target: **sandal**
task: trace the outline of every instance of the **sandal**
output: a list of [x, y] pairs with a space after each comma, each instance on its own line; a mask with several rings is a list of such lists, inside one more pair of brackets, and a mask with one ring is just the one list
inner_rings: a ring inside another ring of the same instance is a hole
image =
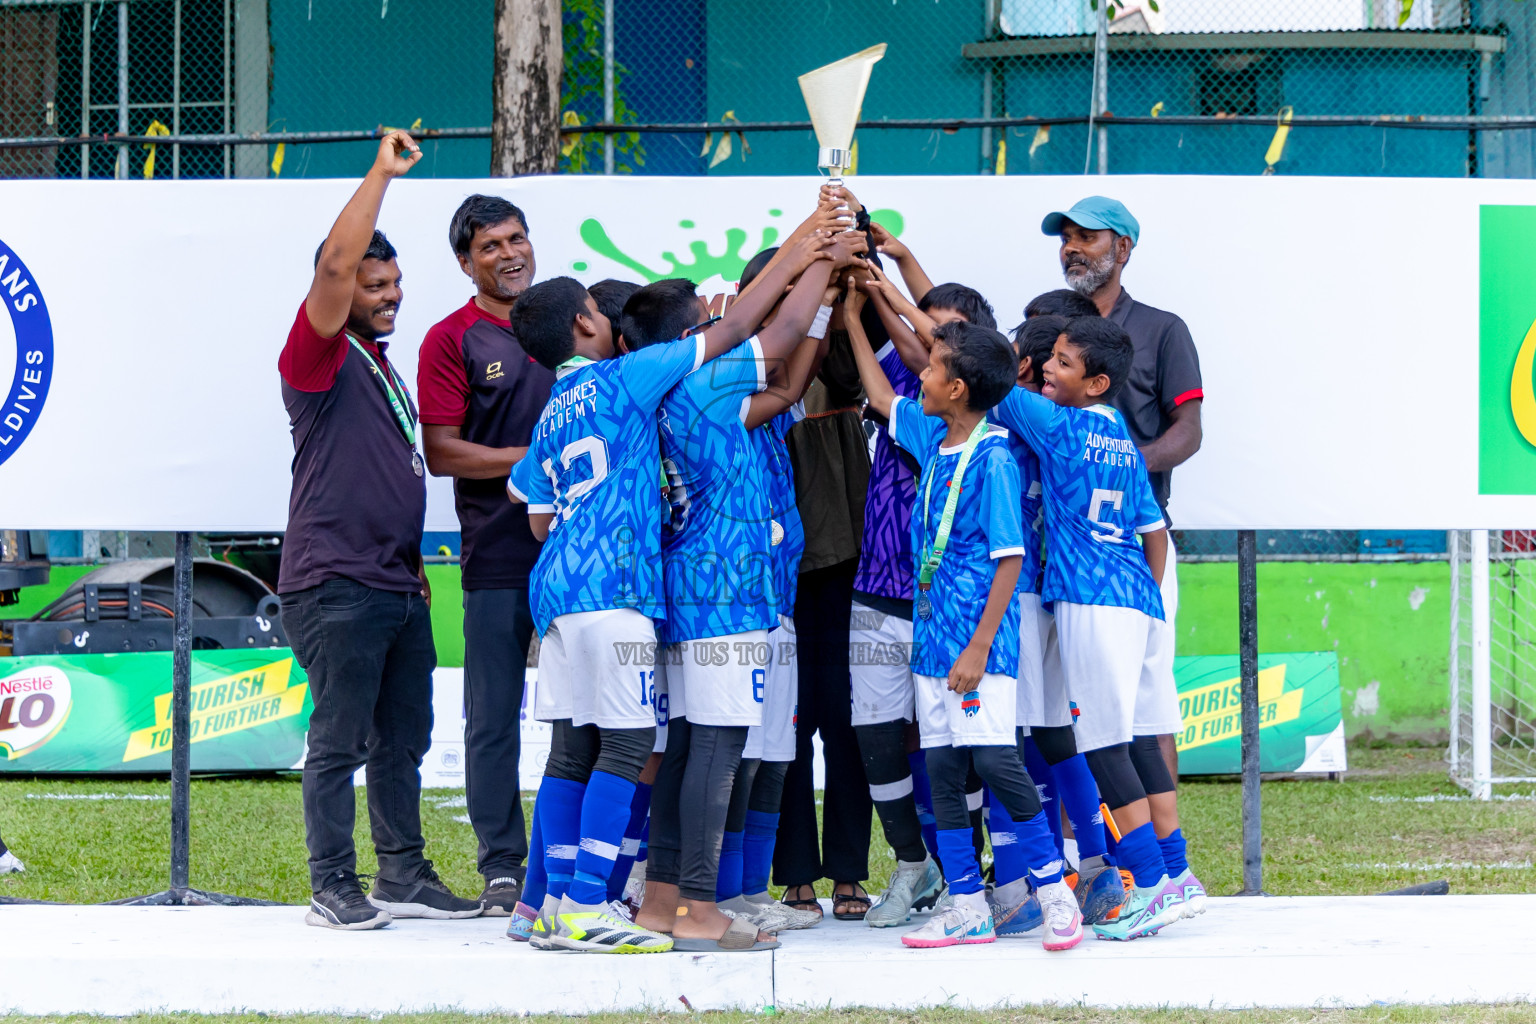
[[[863, 921], [867, 912], [871, 909], [872, 902], [867, 893], [840, 893], [833, 891], [833, 917], [841, 921]], [[863, 888], [857, 883], [852, 883], [856, 889]]]
[[758, 927], [743, 917], [732, 919], [726, 931], [719, 939], [697, 938], [674, 938], [672, 949], [676, 951], [706, 953], [774, 950], [780, 947], [778, 940], [757, 941]]
[[[819, 919], [824, 916], [824, 911], [819, 901], [815, 896], [814, 888], [808, 884], [786, 886], [785, 897], [779, 901], [786, 906], [797, 910], [815, 913]], [[794, 899], [787, 898], [791, 890], [799, 891], [809, 889], [812, 891], [809, 897]]]

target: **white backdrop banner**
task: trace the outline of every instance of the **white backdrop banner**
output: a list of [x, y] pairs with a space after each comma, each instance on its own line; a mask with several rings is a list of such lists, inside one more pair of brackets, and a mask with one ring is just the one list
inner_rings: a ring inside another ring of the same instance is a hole
[[[1536, 203], [1536, 181], [1118, 176], [1110, 178], [870, 177], [852, 180], [860, 199], [895, 223], [934, 280], [960, 280], [981, 289], [1011, 328], [1029, 296], [1061, 285], [1055, 240], [1039, 233], [1040, 217], [1095, 192], [1123, 199], [1143, 225], [1124, 283], [1135, 297], [1184, 317], [1199, 349], [1205, 381], [1204, 448], [1175, 474], [1172, 516], [1184, 528], [1389, 528], [1503, 527], [1536, 524], [1536, 447], [1519, 432], [1521, 409], [1536, 424], [1527, 329], [1524, 303], [1536, 301], [1536, 260], [1507, 245], [1488, 252], [1489, 230], [1512, 237]], [[356, 185], [355, 180], [171, 182], [0, 181], [0, 389], [0, 526], [11, 528], [270, 530], [285, 526], [292, 450], [276, 372], [277, 356], [310, 280], [313, 252]], [[396, 181], [388, 192], [379, 224], [399, 249], [406, 293], [391, 353], [410, 382], [423, 333], [473, 294], [446, 242], [448, 217], [469, 192], [503, 194], [527, 211], [540, 279], [693, 276], [708, 296], [724, 293], [747, 257], [789, 231], [815, 203], [815, 178], [557, 178]], [[457, 529], [448, 482], [431, 481], [427, 529]], [[1490, 338], [1490, 302], [1501, 312]]]

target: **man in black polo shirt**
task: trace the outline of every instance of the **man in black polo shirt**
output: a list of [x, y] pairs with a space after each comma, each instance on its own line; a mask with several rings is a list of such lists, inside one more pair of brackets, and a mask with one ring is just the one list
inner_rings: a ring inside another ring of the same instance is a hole
[[[1102, 315], [1123, 327], [1135, 345], [1131, 373], [1112, 403], [1122, 416], [1146, 463], [1154, 494], [1171, 529], [1167, 506], [1171, 491], [1172, 470], [1187, 461], [1200, 447], [1203, 388], [1197, 353], [1187, 326], [1178, 316], [1134, 300], [1122, 286], [1121, 276], [1139, 238], [1139, 224], [1120, 201], [1095, 195], [1081, 200], [1068, 211], [1049, 213], [1042, 222], [1042, 232], [1061, 238], [1059, 254], [1067, 285], [1093, 301]], [[1176, 555], [1171, 538], [1162, 586], [1168, 637], [1163, 662], [1151, 677], [1159, 680], [1154, 692], [1138, 693], [1135, 727], [1136, 737], [1154, 738], [1172, 777], [1178, 775], [1174, 735], [1182, 728], [1172, 670], [1174, 621], [1178, 599]], [[1148, 744], [1143, 741], [1138, 752], [1145, 755]]]
[[[313, 897], [306, 920], [311, 925], [350, 930], [380, 928], [396, 917], [460, 918], [479, 915], [480, 904], [452, 895], [425, 858], [420, 819], [420, 765], [430, 738], [432, 673], [436, 663], [420, 555], [425, 507], [424, 466], [415, 446], [415, 406], [386, 352], [402, 295], [395, 249], [375, 227], [386, 187], [421, 158], [410, 135], [397, 131], [383, 138], [374, 164], [317, 253], [313, 283], [294, 320], [278, 362], [295, 451], [290, 509], [279, 580], [285, 630], [308, 680], [313, 701], [303, 778], [303, 804]], [[356, 873], [354, 772], [363, 765], [378, 872], [372, 893], [364, 897]]]
[[479, 841], [477, 862], [486, 884], [480, 900], [488, 915], [509, 916], [520, 898], [528, 847], [519, 789], [520, 719], [527, 657], [533, 631], [527, 579], [540, 550], [523, 507], [509, 502], [506, 489], [510, 468], [523, 457], [555, 376], [523, 352], [507, 320], [513, 300], [532, 283], [536, 265], [523, 211], [503, 198], [474, 194], [465, 199], [450, 221], [449, 241], [462, 270], [475, 283], [477, 295], [426, 333], [419, 362], [418, 380], [425, 455], [432, 475], [455, 477], [456, 507], [462, 530], [461, 564], [464, 599], [467, 812]]

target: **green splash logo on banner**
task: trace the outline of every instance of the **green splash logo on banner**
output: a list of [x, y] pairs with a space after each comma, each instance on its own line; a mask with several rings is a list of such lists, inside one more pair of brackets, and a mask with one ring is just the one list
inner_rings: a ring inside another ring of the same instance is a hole
[[[579, 227], [581, 241], [596, 255], [618, 264], [643, 278], [647, 283], [669, 278], [683, 277], [699, 285], [716, 276], [727, 282], [737, 282], [751, 258], [758, 252], [776, 244], [780, 236], [779, 228], [771, 224], [759, 228], [757, 245], [747, 248], [751, 232], [744, 228], [734, 227], [726, 229], [723, 251], [718, 254], [711, 252], [709, 240], [696, 239], [686, 242], [689, 259], [680, 259], [672, 248], [661, 251], [660, 258], [664, 266], [659, 269], [627, 251], [616, 242], [606, 226], [596, 218], [587, 218]], [[904, 229], [904, 217], [894, 209], [871, 210], [871, 220], [886, 228], [893, 236], [899, 237]], [[578, 260], [571, 264], [572, 271], [580, 273], [590, 269], [589, 262]], [[684, 230], [696, 229], [696, 221], [686, 219], [678, 222], [678, 227]], [[766, 214], [771, 218], [782, 218], [783, 210], [770, 208]]]
[[1536, 262], [1530, 258], [1531, 239], [1536, 238], [1536, 206], [1482, 206], [1480, 210], [1480, 253], [1479, 494], [1536, 494], [1536, 340]]

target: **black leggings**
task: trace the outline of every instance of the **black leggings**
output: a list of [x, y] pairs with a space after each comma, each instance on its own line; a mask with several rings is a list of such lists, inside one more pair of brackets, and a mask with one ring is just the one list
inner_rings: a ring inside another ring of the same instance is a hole
[[1086, 759], [1104, 802], [1113, 811], [1145, 798], [1146, 791], [1131, 759], [1130, 744], [1119, 744], [1087, 752]]
[[654, 726], [640, 729], [604, 729], [595, 725], [575, 726], [569, 718], [553, 722], [551, 748], [544, 772], [546, 776], [586, 784], [593, 771], [601, 771], [635, 783], [656, 741]]
[[1011, 746], [976, 746], [959, 748], [943, 746], [925, 749], [937, 827], [941, 830], [972, 829], [971, 815], [966, 802], [966, 779], [972, 765], [1014, 822], [1029, 821], [1042, 810], [1038, 792], [1019, 760], [1016, 749]]
[[1130, 758], [1145, 791], [1148, 796], [1175, 791], [1175, 783], [1164, 757], [1158, 736], [1136, 736], [1130, 746]]
[[760, 763], [755, 773], [747, 810], [770, 814], [779, 814], [786, 775], [790, 762], [773, 762], [765, 761]]
[[647, 874], [654, 881], [677, 885], [682, 898], [711, 902], [715, 900], [720, 851], [747, 730], [746, 726], [706, 726], [675, 718], [669, 723], [668, 744], [653, 788]]
[[[1054, 766], [1070, 759], [1078, 754], [1073, 728], [1069, 726], [1061, 727], [1030, 727], [1027, 732], [1028, 738], [1032, 739], [1047, 764]], [[1021, 734], [1027, 731], [1021, 730]]]

